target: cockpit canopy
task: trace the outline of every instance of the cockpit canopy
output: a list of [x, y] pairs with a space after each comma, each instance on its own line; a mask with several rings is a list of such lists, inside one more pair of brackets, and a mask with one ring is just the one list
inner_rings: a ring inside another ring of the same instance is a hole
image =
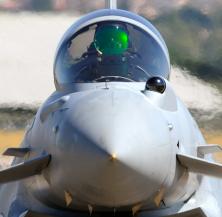
[[150, 77], [157, 76], [161, 76], [167, 79], [170, 72], [169, 61], [162, 45], [150, 34], [136, 25], [121, 21], [101, 21], [86, 26], [75, 33], [60, 46], [55, 63], [55, 79], [57, 84], [62, 85], [77, 83], [112, 82], [146, 82]]

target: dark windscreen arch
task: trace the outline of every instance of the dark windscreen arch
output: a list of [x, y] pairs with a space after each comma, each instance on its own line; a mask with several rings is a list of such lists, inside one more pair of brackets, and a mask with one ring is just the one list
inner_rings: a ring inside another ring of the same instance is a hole
[[[57, 83], [61, 85], [75, 83], [84, 83], [117, 81], [134, 82], [146, 82], [149, 77], [156, 76], [160, 76], [166, 78], [169, 76], [169, 64], [166, 56], [163, 50], [153, 37], [136, 26], [122, 22], [108, 21], [110, 22], [102, 22], [88, 26], [76, 33], [76, 34], [63, 44], [59, 51], [55, 64], [55, 78]], [[106, 40], [99, 43], [98, 41], [103, 39]], [[111, 32], [112, 27], [116, 33]], [[122, 46], [121, 49], [117, 49], [118, 46]], [[103, 33], [102, 37], [97, 35]], [[107, 30], [110, 31], [105, 34]], [[101, 46], [105, 46], [102, 49]]]

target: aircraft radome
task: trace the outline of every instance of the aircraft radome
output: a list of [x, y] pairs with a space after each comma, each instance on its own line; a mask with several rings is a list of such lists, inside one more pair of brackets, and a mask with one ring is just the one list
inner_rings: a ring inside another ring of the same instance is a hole
[[3, 155], [14, 156], [14, 160], [10, 168], [0, 171], [0, 217], [53, 217], [89, 216], [106, 216], [187, 217], [222, 217], [222, 194], [221, 189], [222, 165], [213, 162], [212, 153], [221, 151], [220, 145], [207, 145], [197, 125], [184, 105], [175, 94], [169, 81], [170, 73], [170, 61], [168, 51], [164, 41], [160, 34], [152, 24], [145, 19], [130, 12], [116, 9], [116, 0], [109, 2], [110, 8], [93, 12], [83, 17], [71, 26], [62, 38], [56, 53], [54, 68], [54, 75], [56, 90], [40, 108], [32, 124], [27, 131], [20, 148], [8, 148]]

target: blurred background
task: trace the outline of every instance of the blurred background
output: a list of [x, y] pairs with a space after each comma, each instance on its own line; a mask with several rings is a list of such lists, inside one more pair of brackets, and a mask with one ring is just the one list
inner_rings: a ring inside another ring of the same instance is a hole
[[[92, 1], [86, 0], [0, 0], [0, 118], [0, 138], [1, 150], [8, 146], [17, 145], [21, 140], [27, 125], [35, 114], [38, 107], [54, 90], [52, 66], [54, 54], [58, 43], [65, 30], [77, 19], [84, 14], [94, 10], [104, 8], [104, 0], [96, 0]], [[222, 0], [122, 0], [118, 0], [119, 8], [135, 12], [150, 20], [159, 30], [166, 41], [171, 56], [172, 68], [171, 81], [176, 92], [187, 105], [197, 121], [209, 143], [222, 143], [222, 20]]]

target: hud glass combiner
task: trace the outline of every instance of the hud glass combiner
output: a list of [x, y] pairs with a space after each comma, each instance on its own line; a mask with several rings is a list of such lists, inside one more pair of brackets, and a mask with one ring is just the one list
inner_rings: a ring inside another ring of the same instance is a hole
[[128, 49], [129, 43], [129, 39], [128, 34], [124, 29], [117, 25], [105, 25], [98, 29], [95, 34], [94, 43], [95, 47], [100, 54], [107, 55], [118, 55], [122, 54]]

